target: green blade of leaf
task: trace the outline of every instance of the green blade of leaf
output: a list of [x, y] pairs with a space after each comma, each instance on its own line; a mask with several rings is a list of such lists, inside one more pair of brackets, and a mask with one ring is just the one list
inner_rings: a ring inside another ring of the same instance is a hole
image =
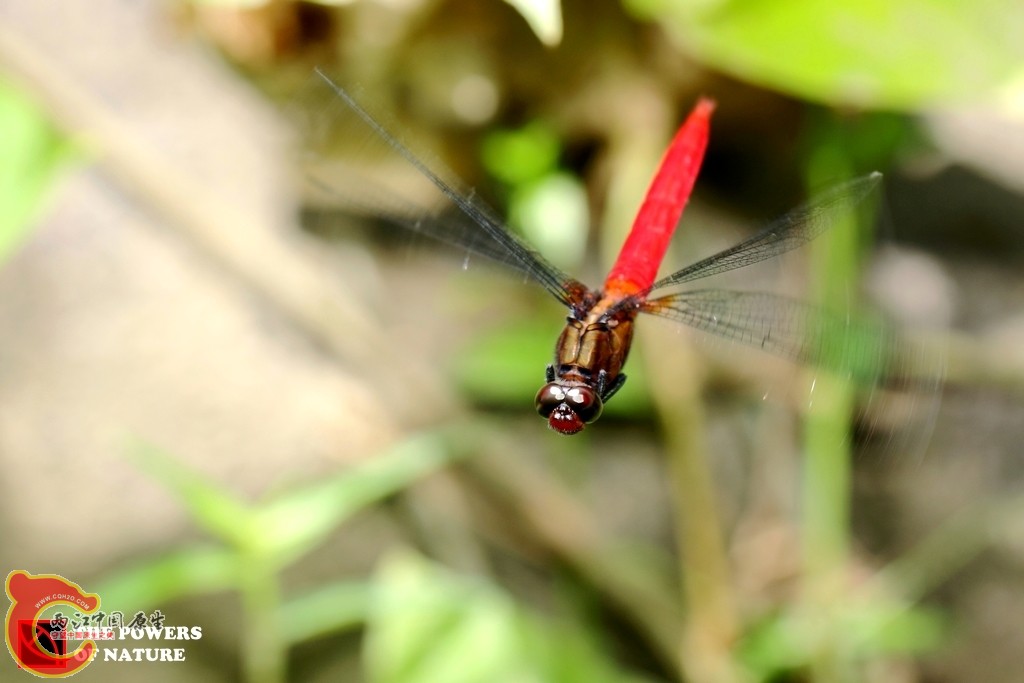
[[280, 563], [287, 563], [321, 541], [335, 528], [356, 513], [374, 503], [401, 490], [420, 478], [472, 453], [471, 445], [477, 442], [473, 432], [465, 429], [459, 432], [458, 441], [440, 432], [417, 436], [397, 445], [389, 451], [313, 486], [304, 488], [260, 506], [253, 521], [252, 532], [258, 536], [258, 542], [263, 551], [271, 555]]
[[145, 610], [163, 605], [172, 600], [182, 597], [214, 593], [237, 587], [238, 561], [236, 554], [228, 549], [203, 545], [172, 551], [154, 560], [137, 565], [109, 576], [96, 587], [97, 594], [101, 596], [104, 610]]
[[129, 449], [128, 456], [141, 469], [158, 481], [180, 500], [189, 512], [194, 521], [217, 538], [237, 548], [249, 546], [252, 537], [247, 522], [251, 516], [251, 508], [235, 497], [221, 486], [188, 467], [177, 459], [150, 445], [140, 444]]
[[279, 632], [285, 635], [291, 644], [297, 643], [345, 630], [361, 625], [366, 621], [369, 611], [371, 588], [369, 584], [364, 582], [348, 582], [328, 585], [305, 595], [291, 600], [281, 606], [278, 620]]
[[17, 90], [0, 79], [0, 157], [3, 161], [0, 165], [0, 263], [4, 260], [28, 235], [45, 197], [56, 176], [75, 156], [74, 147], [43, 115], [40, 110], [22, 96]]
[[574, 629], [551, 625], [523, 611], [511, 598], [496, 587], [478, 579], [453, 575], [407, 552], [385, 562], [375, 580], [364, 653], [372, 683], [518, 683], [524, 681], [558, 681], [562, 683], [618, 683], [640, 680], [619, 670]]

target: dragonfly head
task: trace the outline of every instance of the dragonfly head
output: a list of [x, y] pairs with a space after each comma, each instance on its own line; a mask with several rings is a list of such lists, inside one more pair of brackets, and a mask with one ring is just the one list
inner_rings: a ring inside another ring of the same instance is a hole
[[585, 385], [577, 385], [567, 386], [558, 382], [550, 382], [540, 389], [534, 401], [539, 414], [548, 419], [549, 428], [562, 434], [571, 435], [580, 432], [586, 425], [599, 418], [603, 410], [603, 404], [597, 392]]

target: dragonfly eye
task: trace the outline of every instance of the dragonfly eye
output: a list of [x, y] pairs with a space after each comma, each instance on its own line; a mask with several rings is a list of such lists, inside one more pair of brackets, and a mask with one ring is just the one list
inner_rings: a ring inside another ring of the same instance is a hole
[[603, 410], [603, 404], [597, 393], [587, 386], [564, 386], [553, 381], [541, 388], [537, 395], [535, 402], [539, 414], [547, 419], [551, 428], [563, 434], [573, 434], [582, 430], [586, 424], [593, 422], [600, 416]]

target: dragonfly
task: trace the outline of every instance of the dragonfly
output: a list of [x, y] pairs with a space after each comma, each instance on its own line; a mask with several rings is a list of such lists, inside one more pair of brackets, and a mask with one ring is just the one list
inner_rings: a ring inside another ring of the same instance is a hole
[[840, 184], [812, 198], [739, 243], [656, 280], [657, 273], [693, 189], [708, 143], [715, 101], [700, 97], [668, 146], [618, 256], [600, 289], [593, 289], [561, 271], [507, 226], [498, 215], [450, 174], [428, 164], [318, 67], [314, 70], [356, 120], [422, 176], [439, 192], [449, 211], [407, 210], [393, 220], [416, 231], [510, 266], [539, 284], [568, 309], [565, 326], [555, 344], [553, 361], [545, 367], [545, 382], [534, 398], [536, 410], [553, 431], [574, 436], [600, 417], [606, 404], [627, 381], [623, 369], [630, 351], [636, 317], [642, 313], [664, 318], [806, 364], [820, 366], [849, 376], [872, 373], [890, 353], [894, 343], [888, 331], [795, 299], [762, 291], [711, 289], [669, 290], [715, 275], [761, 262], [798, 248], [820, 236], [875, 190], [883, 176], [876, 172]]

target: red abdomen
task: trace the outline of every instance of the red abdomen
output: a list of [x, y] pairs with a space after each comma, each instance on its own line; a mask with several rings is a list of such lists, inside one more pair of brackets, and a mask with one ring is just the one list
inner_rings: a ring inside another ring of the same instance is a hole
[[666, 152], [617, 259], [605, 282], [605, 295], [624, 296], [648, 289], [653, 283], [673, 233], [689, 197], [701, 165], [708, 140], [710, 117], [716, 105], [711, 99], [701, 98], [679, 130]]

